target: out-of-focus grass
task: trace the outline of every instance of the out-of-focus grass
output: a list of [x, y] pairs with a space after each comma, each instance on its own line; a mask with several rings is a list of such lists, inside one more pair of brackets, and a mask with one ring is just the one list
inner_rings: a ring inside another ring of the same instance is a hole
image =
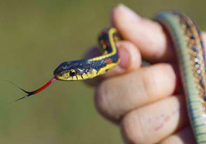
[[206, 24], [205, 11], [205, 1], [179, 0], [173, 0], [169, 1], [163, 0], [156, 1], [152, 0], [115, 0], [111, 1], [101, 0], [28, 0], [10, 0], [10, 1], [2, 0], [0, 3], [0, 45], [1, 49], [0, 64], [0, 72], [1, 78], [0, 85], [1, 89], [0, 106], [0, 143], [9, 144], [74, 144], [123, 144], [118, 127], [104, 120], [95, 110], [93, 102], [93, 90], [80, 82], [55, 82], [50, 88], [39, 94], [33, 97], [13, 104], [8, 106], [7, 103], [25, 94], [9, 83], [3, 80], [10, 80], [29, 90], [34, 90], [43, 84], [52, 77], [53, 70], [60, 62], [70, 60], [81, 58], [85, 50], [96, 43], [96, 38], [99, 31], [103, 28], [109, 26], [110, 12], [113, 7], [120, 3], [123, 3], [130, 7], [143, 16], [151, 17], [163, 10], [177, 10], [185, 12], [196, 20], [201, 28], [204, 29]]

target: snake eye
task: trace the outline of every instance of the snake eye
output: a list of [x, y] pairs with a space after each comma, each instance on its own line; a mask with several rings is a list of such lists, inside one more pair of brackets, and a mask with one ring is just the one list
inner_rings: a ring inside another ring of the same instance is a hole
[[71, 70], [69, 74], [71, 75], [69, 76], [76, 76], [77, 72], [75, 70]]

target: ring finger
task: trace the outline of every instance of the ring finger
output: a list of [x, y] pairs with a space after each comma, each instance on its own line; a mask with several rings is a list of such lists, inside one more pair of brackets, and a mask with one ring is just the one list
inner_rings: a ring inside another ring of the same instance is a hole
[[187, 117], [187, 114], [184, 102], [184, 98], [181, 94], [181, 96], [173, 96], [157, 102], [138, 109], [136, 109], [130, 112], [125, 115], [121, 122], [122, 133], [124, 138], [127, 143], [137, 143], [146, 144], [150, 143], [150, 144], [159, 142], [173, 133], [179, 129], [189, 124]]

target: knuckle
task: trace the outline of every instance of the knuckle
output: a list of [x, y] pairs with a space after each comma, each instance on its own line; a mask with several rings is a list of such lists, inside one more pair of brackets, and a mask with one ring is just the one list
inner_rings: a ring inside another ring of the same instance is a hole
[[115, 113], [114, 115], [112, 111], [113, 110], [112, 106], [112, 102], [111, 97], [113, 96], [110, 96], [111, 94], [109, 86], [107, 81], [106, 80], [104, 81], [98, 85], [95, 91], [94, 99], [95, 103], [95, 106], [98, 112], [105, 117], [112, 120], [118, 118], [113, 118], [115, 117]]
[[121, 125], [121, 131], [124, 138], [127, 143], [134, 144], [139, 143], [144, 144], [148, 144], [148, 140], [147, 142], [145, 135], [144, 134], [144, 116], [141, 116], [141, 114], [135, 112], [131, 112], [125, 116], [122, 120]]
[[[168, 64], [159, 64], [152, 67], [152, 69], [150, 68], [144, 71], [143, 78], [143, 84], [145, 88], [146, 92], [147, 90], [148, 97], [151, 97], [155, 95], [153, 94], [158, 94], [158, 97], [162, 97], [167, 96], [171, 94], [175, 88], [175, 77], [174, 73], [172, 69], [172, 66]], [[164, 84], [164, 85], [161, 84], [165, 83]], [[162, 88], [165, 87], [164, 89]]]
[[101, 113], [105, 113], [107, 111], [106, 108], [106, 102], [107, 104], [106, 100], [107, 90], [105, 87], [104, 82], [102, 83], [98, 86], [97, 87], [95, 91], [94, 97], [95, 99], [95, 106], [97, 110]]

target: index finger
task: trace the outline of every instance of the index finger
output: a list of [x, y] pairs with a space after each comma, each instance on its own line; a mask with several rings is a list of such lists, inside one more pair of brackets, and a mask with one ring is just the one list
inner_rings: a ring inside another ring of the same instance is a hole
[[118, 30], [124, 39], [129, 41], [136, 45], [141, 53], [143, 58], [151, 62], [163, 62], [171, 60], [174, 55], [174, 53], [172, 49], [171, 48], [171, 43], [168, 37], [160, 24], [149, 19], [143, 18], [138, 15], [133, 11], [127, 7], [121, 4], [113, 9], [112, 16], [112, 20], [113, 24]]

